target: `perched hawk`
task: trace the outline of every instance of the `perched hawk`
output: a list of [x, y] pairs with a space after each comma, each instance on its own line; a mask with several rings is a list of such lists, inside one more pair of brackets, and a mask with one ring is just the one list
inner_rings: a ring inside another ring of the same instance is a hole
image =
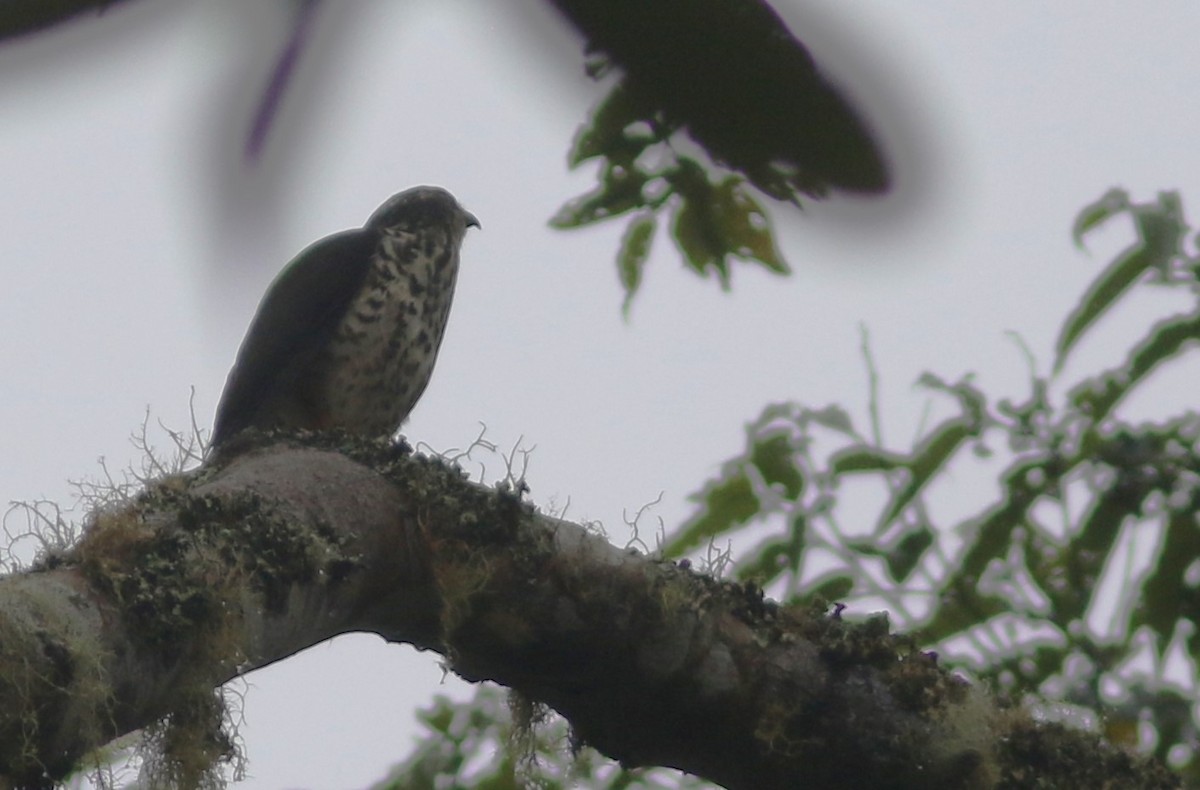
[[395, 195], [374, 212], [363, 228], [336, 233], [312, 244], [289, 263], [267, 290], [245, 337], [219, 403], [211, 444], [215, 449], [246, 428], [342, 429], [373, 438], [393, 435], [411, 411], [430, 380], [451, 305], [459, 263], [460, 247], [467, 229], [480, 223], [442, 188], [421, 185]]

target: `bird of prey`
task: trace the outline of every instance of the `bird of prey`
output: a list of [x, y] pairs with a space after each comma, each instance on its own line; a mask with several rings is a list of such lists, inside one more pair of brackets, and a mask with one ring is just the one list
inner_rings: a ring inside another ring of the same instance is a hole
[[480, 225], [445, 189], [421, 185], [396, 194], [377, 209], [362, 228], [338, 233], [315, 242], [292, 260], [269, 287], [245, 336], [218, 406], [211, 444], [215, 450], [246, 428], [339, 429], [371, 438], [389, 438], [408, 416], [430, 380], [451, 305], [459, 265], [460, 247], [468, 228]]

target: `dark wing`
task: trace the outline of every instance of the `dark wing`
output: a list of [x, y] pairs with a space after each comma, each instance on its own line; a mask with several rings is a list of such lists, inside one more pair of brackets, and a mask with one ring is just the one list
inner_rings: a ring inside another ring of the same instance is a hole
[[364, 282], [379, 237], [373, 230], [357, 229], [331, 235], [312, 244], [293, 259], [270, 286], [261, 302], [244, 339], [218, 405], [211, 445], [215, 447], [254, 423], [260, 408], [276, 394], [277, 387], [293, 384], [286, 380], [300, 359], [309, 358], [330, 340], [349, 304]]

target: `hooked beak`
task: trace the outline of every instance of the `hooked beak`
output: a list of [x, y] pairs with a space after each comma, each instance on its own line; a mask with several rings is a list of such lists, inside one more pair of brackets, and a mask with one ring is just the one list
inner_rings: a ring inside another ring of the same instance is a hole
[[467, 228], [473, 227], [481, 229], [482, 227], [478, 219], [471, 213], [464, 210], [463, 213], [464, 214], [465, 226]]

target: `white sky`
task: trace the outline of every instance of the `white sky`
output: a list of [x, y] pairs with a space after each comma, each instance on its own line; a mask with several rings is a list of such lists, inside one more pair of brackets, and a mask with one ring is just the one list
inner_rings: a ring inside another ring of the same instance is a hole
[[[0, 293], [1, 442], [8, 460], [0, 477], [0, 500], [69, 499], [68, 479], [99, 476], [98, 456], [116, 470], [138, 460], [128, 439], [146, 410], [176, 429], [187, 427], [189, 388], [195, 386], [197, 419], [207, 427], [234, 353], [265, 285], [294, 253], [322, 235], [359, 224], [391, 193], [420, 182], [448, 186], [484, 223], [466, 242], [456, 303], [433, 382], [404, 432], [440, 450], [469, 443], [482, 421], [498, 445], [537, 445], [527, 474], [536, 502], [570, 502], [568, 517], [602, 519], [618, 535], [623, 514], [666, 492], [656, 515], [674, 526], [691, 512], [685, 498], [744, 444], [743, 426], [768, 402], [792, 399], [816, 406], [839, 400], [861, 418], [865, 395], [857, 322], [869, 324], [884, 386], [886, 435], [901, 448], [911, 439], [924, 399], [909, 386], [927, 368], [951, 380], [972, 369], [993, 396], [1024, 396], [1025, 364], [1003, 331], [1020, 330], [1046, 368], [1058, 326], [1102, 261], [1129, 239], [1118, 230], [1103, 234], [1090, 257], [1073, 249], [1068, 230], [1077, 209], [1117, 184], [1146, 201], [1162, 188], [1200, 195], [1196, 95], [1200, 6], [1193, 0], [1154, 0], [1142, 3], [841, 0], [776, 5], [832, 77], [856, 94], [897, 155], [899, 194], [879, 205], [840, 201], [777, 217], [782, 249], [797, 273], [787, 280], [740, 268], [730, 295], [685, 273], [663, 235], [629, 323], [622, 322], [613, 258], [623, 224], [575, 233], [551, 232], [544, 223], [562, 201], [591, 187], [591, 174], [565, 172], [567, 144], [596, 95], [581, 74], [575, 43], [532, 2], [341, 2], [324, 9], [259, 171], [239, 173], [242, 137], [284, 35], [282, 3], [135, 3], [51, 34], [0, 46], [0, 259], [7, 285]], [[438, 692], [466, 695], [465, 683], [443, 678], [435, 656], [354, 635], [338, 639], [249, 678], [244, 711], [251, 788], [366, 786], [408, 754], [414, 710]], [[1130, 333], [1117, 332], [1084, 348], [1084, 366], [1116, 362]], [[1194, 392], [1195, 370], [1163, 386], [1144, 413]]]

